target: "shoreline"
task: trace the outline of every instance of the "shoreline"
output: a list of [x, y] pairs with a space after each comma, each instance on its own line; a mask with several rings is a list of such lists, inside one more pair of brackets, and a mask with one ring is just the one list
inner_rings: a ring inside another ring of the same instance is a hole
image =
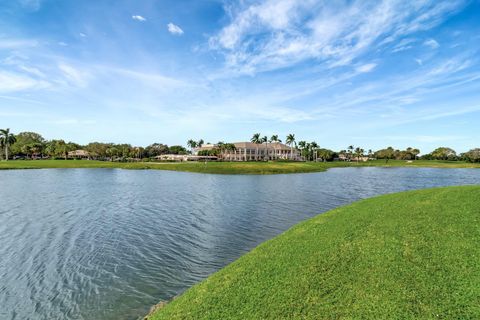
[[331, 168], [346, 168], [375, 167], [392, 168], [396, 167], [409, 168], [453, 168], [480, 169], [480, 163], [470, 163], [458, 161], [417, 160], [412, 162], [408, 162], [401, 160], [391, 160], [387, 163], [382, 160], [377, 160], [365, 162], [262, 162], [207, 162], [209, 163], [190, 162], [111, 162], [92, 160], [10, 160], [8, 161], [0, 161], [0, 170], [41, 169], [93, 169], [97, 168], [110, 169], [147, 170], [161, 170], [193, 173], [235, 175], [239, 174], [250, 175], [266, 175], [300, 173], [304, 173], [323, 172]]
[[[435, 314], [463, 317], [474, 316], [476, 301], [469, 293], [470, 283], [480, 281], [475, 270], [476, 261], [469, 250], [476, 250], [477, 236], [469, 233], [468, 237], [458, 231], [471, 227], [478, 211], [474, 200], [480, 193], [480, 185], [423, 189], [383, 195], [361, 200], [331, 210], [299, 223], [277, 236], [266, 241], [172, 299], [155, 304], [143, 319], [154, 320], [164, 319], [257, 318], [291, 318], [293, 313], [298, 318], [323, 318], [340, 317], [355, 318], [414, 317], [423, 318]], [[449, 261], [466, 261], [468, 266], [465, 270], [456, 270], [454, 264], [443, 264], [445, 259]], [[444, 234], [446, 225], [450, 230], [449, 235]], [[405, 294], [410, 295], [410, 300], [404, 301]], [[465, 277], [471, 281], [465, 286]], [[430, 268], [435, 268], [435, 273], [429, 272]], [[462, 240], [461, 250], [457, 245]], [[437, 299], [440, 292], [443, 299]], [[460, 213], [465, 215], [458, 219]]]

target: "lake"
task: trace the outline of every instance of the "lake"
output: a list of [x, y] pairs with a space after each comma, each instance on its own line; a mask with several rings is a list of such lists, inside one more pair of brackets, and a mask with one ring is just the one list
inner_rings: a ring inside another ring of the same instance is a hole
[[0, 171], [0, 319], [137, 319], [145, 315], [153, 304], [173, 297], [245, 253], [260, 243], [277, 235], [298, 222], [341, 205], [376, 195], [406, 190], [451, 185], [480, 184], [480, 169], [384, 168], [338, 168], [319, 173], [260, 176], [248, 175], [211, 175], [150, 170], [145, 171], [110, 169], [60, 169]]

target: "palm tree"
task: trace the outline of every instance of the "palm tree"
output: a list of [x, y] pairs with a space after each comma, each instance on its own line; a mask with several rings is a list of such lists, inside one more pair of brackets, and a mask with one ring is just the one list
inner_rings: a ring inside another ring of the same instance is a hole
[[255, 160], [258, 160], [258, 144], [261, 144], [263, 142], [261, 138], [260, 139], [261, 134], [260, 133], [256, 133], [252, 136], [251, 141], [251, 142], [257, 145], [256, 149]]
[[223, 145], [224, 150], [228, 152], [228, 158], [231, 162], [231, 153], [235, 151], [236, 149], [235, 145], [232, 143], [227, 143]]
[[203, 146], [204, 142], [203, 138], [202, 140], [201, 138], [196, 144], [197, 147], [201, 148]]
[[359, 147], [358, 146], [355, 150], [355, 155], [357, 162], [358, 163], [361, 156], [363, 156], [364, 152], [364, 149], [363, 149]]
[[187, 145], [191, 150], [192, 155], [193, 153], [193, 149], [197, 147], [197, 142], [192, 139], [191, 139], [187, 141]]
[[291, 154], [291, 158], [293, 161], [293, 146], [295, 143], [295, 135], [293, 134], [288, 134], [286, 138], [286, 144], [290, 146], [291, 150], [290, 156]]
[[[278, 138], [278, 135], [272, 135], [270, 139], [270, 143], [278, 143], [282, 141]], [[274, 152], [274, 157], [276, 160], [277, 156], [276, 149], [275, 147], [273, 148]]]
[[305, 151], [307, 147], [307, 145], [306, 141], [302, 141], [304, 140], [298, 142], [298, 146], [300, 150], [302, 156], [305, 158]]
[[312, 147], [313, 155], [313, 159], [311, 160], [317, 161], [318, 153], [317, 155], [317, 150], [319, 147], [319, 145], [314, 141], [310, 143], [311, 149]]
[[6, 148], [5, 149], [5, 160], [8, 161], [8, 152], [9, 146], [15, 143], [17, 141], [16, 140], [15, 136], [11, 133], [9, 128], [5, 129], [0, 129], [0, 139], [2, 147]]
[[347, 148], [348, 150], [349, 157], [351, 160], [352, 154], [353, 156], [354, 147], [355, 146], [351, 145]]

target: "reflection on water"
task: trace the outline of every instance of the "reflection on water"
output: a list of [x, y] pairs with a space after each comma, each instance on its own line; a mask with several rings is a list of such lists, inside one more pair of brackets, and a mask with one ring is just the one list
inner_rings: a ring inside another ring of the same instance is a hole
[[63, 169], [8, 171], [0, 171], [0, 319], [136, 319], [146, 313], [151, 305], [174, 296], [240, 256], [261, 242], [278, 234], [298, 222], [335, 207], [378, 194], [429, 187], [480, 183], [480, 170], [469, 169], [380, 168], [340, 168], [321, 173], [263, 176], [240, 176], [209, 175], [159, 171], [139, 171], [96, 169]]

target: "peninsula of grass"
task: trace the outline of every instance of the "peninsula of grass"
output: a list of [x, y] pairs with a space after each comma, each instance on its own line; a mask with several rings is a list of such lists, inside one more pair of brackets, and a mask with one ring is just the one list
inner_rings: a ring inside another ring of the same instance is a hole
[[480, 186], [466, 186], [423, 190], [382, 196], [362, 201], [327, 212], [297, 225], [279, 236], [269, 240], [148, 316], [148, 320], [173, 319], [480, 319]]
[[387, 163], [383, 160], [378, 160], [358, 163], [354, 162], [278, 162], [274, 161], [266, 162], [178, 162], [173, 163], [157, 162], [117, 162], [86, 160], [12, 160], [8, 161], [0, 161], [0, 169], [33, 169], [56, 168], [110, 168], [133, 169], [153, 169], [179, 171], [203, 173], [222, 174], [276, 174], [317, 172], [324, 171], [330, 168], [339, 167], [419, 167], [446, 168], [480, 168], [480, 163], [470, 163], [459, 161], [449, 161], [419, 160], [410, 162], [398, 160], [392, 160]]

